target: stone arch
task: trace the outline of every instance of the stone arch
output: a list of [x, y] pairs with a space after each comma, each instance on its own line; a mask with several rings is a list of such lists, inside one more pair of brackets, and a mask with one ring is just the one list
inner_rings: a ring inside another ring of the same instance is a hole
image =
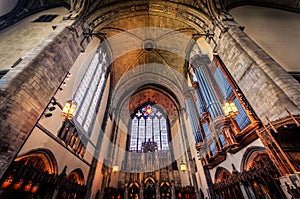
[[141, 187], [139, 183], [140, 182], [135, 181], [133, 182], [131, 182], [128, 187], [128, 198], [130, 199], [139, 198], [140, 189]]
[[215, 183], [217, 183], [221, 182], [226, 179], [230, 177], [232, 175], [226, 168], [222, 167], [217, 167], [215, 175]]
[[241, 162], [241, 171], [245, 171], [249, 170], [252, 165], [253, 167], [254, 162], [258, 159], [257, 158], [264, 156], [268, 156], [266, 152], [264, 147], [254, 146], [253, 147], [249, 147], [244, 154], [242, 159]]
[[269, 157], [264, 147], [257, 146], [252, 146], [247, 149], [243, 156], [241, 164], [241, 172], [247, 175], [252, 176], [245, 181], [243, 183], [246, 192], [248, 196], [255, 195], [258, 199], [262, 194], [270, 198], [284, 198], [282, 190], [280, 187], [279, 174], [275, 166]]
[[168, 199], [172, 197], [172, 193], [171, 188], [172, 187], [170, 182], [166, 181], [162, 181], [160, 184], [160, 194], [162, 198], [164, 198]]
[[140, 183], [138, 181], [134, 181], [130, 183], [129, 182], [128, 188], [133, 187], [131, 186], [135, 186], [139, 188], [141, 187]]
[[84, 185], [85, 183], [84, 175], [81, 169], [79, 168], [78, 168], [74, 170], [69, 173], [66, 178], [73, 182], [77, 183], [81, 185]]
[[184, 97], [183, 92], [188, 88], [187, 83], [185, 78], [171, 69], [167, 68], [164, 66], [154, 64], [150, 69], [149, 66], [143, 65], [127, 73], [127, 75], [122, 77], [113, 92], [112, 97], [112, 108], [118, 108], [122, 106], [127, 98], [131, 96], [135, 91], [145, 86], [149, 85], [153, 85], [158, 88], [162, 88], [166, 90], [170, 91], [171, 95], [174, 99], [174, 101], [178, 107], [184, 107]]
[[167, 91], [168, 95], [165, 97], [168, 97], [176, 107], [173, 107], [178, 110], [181, 108], [185, 107], [185, 99], [184, 92], [188, 88], [186, 79], [177, 73], [173, 71], [170, 72], [171, 69], [165, 67], [158, 66], [154, 64], [151, 68], [145, 66], [137, 67], [133, 70], [129, 72], [126, 76], [121, 79], [115, 88], [112, 92], [111, 101], [110, 107], [113, 114], [116, 119], [120, 118], [124, 127], [127, 125], [130, 118], [129, 102], [131, 96], [132, 96], [143, 88], [151, 86], [151, 87], [156, 89], [163, 94]]
[[26, 162], [33, 160], [37, 161], [41, 161], [41, 164], [43, 164], [43, 169], [44, 171], [48, 171], [51, 174], [57, 174], [58, 170], [57, 162], [54, 155], [49, 149], [40, 148], [38, 149], [32, 150], [28, 152], [18, 156], [15, 160], [16, 162], [21, 161], [28, 161]]
[[135, 2], [135, 5], [131, 2], [124, 2], [107, 6], [104, 7], [95, 11], [88, 17], [87, 22], [90, 28], [96, 32], [101, 30], [101, 29], [114, 21], [122, 19], [136, 16], [141, 15], [155, 15], [180, 21], [192, 27], [200, 33], [204, 33], [208, 29], [210, 22], [209, 16], [205, 13], [201, 12], [201, 10], [190, 7], [185, 5], [167, 1], [158, 1], [154, 2]]
[[148, 180], [152, 181], [153, 185], [154, 183], [155, 185], [156, 181], [153, 177], [149, 176], [145, 178], [143, 182], [144, 184], [148, 182], [146, 181], [150, 181]]
[[156, 193], [156, 181], [153, 177], [149, 176], [143, 181], [143, 198], [147, 199], [151, 199], [151, 198], [155, 197]]

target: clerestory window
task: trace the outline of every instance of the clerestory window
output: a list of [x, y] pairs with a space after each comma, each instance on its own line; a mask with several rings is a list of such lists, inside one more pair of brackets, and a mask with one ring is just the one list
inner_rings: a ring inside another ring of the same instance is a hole
[[108, 65], [107, 60], [107, 53], [100, 47], [95, 54], [86, 71], [81, 81], [81, 82], [74, 95], [74, 100], [77, 104], [77, 111], [75, 117], [75, 122], [88, 134], [90, 134], [90, 129], [92, 125], [95, 116], [97, 112], [97, 108], [100, 102], [103, 91], [105, 86], [106, 78], [106, 73]]

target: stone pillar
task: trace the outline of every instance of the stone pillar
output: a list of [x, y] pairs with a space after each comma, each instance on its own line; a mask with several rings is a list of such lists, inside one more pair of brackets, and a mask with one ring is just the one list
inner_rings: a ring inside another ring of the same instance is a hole
[[143, 186], [141, 186], [139, 192], [139, 198], [144, 198], [143, 195]]
[[124, 199], [128, 199], [128, 192], [127, 183], [125, 186], [124, 197]]
[[[223, 62], [251, 105], [258, 116], [262, 121], [267, 122], [264, 116], [268, 116], [271, 121], [280, 117], [284, 117], [288, 115], [285, 109], [287, 109], [293, 114], [300, 114], [300, 84], [263, 50], [241, 30], [239, 29], [238, 24], [233, 21], [222, 21], [227, 28], [227, 29], [222, 30], [216, 26], [214, 39], [216, 40], [217, 46], [216, 50]], [[258, 91], [253, 95], [254, 90]]]
[[176, 199], [176, 196], [175, 193], [176, 195], [175, 191], [175, 187], [174, 189], [175, 184], [173, 183], [172, 182], [171, 193], [171, 197], [172, 199]]
[[[0, 179], [8, 167], [15, 157], [34, 127], [36, 123], [43, 114], [46, 107], [56, 92], [71, 67], [80, 53], [81, 49], [80, 43], [83, 39], [83, 35], [78, 35], [61, 25], [56, 28], [45, 40], [30, 52], [16, 67], [11, 69], [4, 77], [0, 79], [0, 122], [1, 126], [0, 145]], [[82, 32], [80, 22], [74, 27], [78, 32]], [[83, 42], [84, 48], [88, 42]], [[64, 52], [62, 53], [55, 53], [57, 52]], [[26, 118], [25, 120], [20, 118]]]

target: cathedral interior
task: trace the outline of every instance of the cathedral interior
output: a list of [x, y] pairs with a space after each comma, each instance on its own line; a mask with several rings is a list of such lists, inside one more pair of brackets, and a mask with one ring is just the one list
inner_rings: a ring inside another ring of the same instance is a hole
[[299, 56], [300, 42], [300, 0], [147, 0], [124, 1], [118, 0], [1, 0], [0, 8], [0, 198], [49, 199], [241, 199], [281, 199], [300, 198], [300, 60]]

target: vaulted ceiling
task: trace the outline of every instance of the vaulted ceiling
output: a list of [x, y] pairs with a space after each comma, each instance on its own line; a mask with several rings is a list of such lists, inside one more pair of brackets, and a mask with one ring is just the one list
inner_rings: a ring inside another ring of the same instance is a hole
[[[215, 23], [217, 21], [228, 20], [232, 20], [226, 9], [241, 5], [260, 5], [285, 9], [295, 11], [299, 11], [298, 0], [288, 0], [284, 1], [276, 0], [225, 0], [221, 1], [215, 0], [172, 0], [168, 1], [146, 0], [132, 1], [110, 0], [77, 0], [69, 1], [41, 0], [39, 1], [31, 0], [29, 1], [18, 1], [17, 5], [14, 10], [3, 16], [0, 16], [0, 30], [31, 14], [54, 7], [63, 6], [68, 7], [73, 14], [74, 18], [84, 22], [83, 26], [91, 33], [106, 41], [111, 48], [112, 56], [112, 88], [115, 88], [121, 79], [126, 79], [126, 75], [130, 73], [140, 66], [147, 69], [147, 73], [150, 74], [152, 69], [157, 71], [157, 65], [167, 67], [159, 70], [173, 70], [178, 72], [182, 77], [182, 79], [187, 78], [187, 70], [189, 54], [195, 43], [196, 39], [195, 35], [205, 35]], [[161, 100], [160, 104], [166, 108], [168, 113], [175, 119], [178, 115], [173, 106], [179, 108], [180, 100], [172, 98], [164, 92], [164, 88], [168, 88], [174, 94], [178, 95], [176, 89], [183, 91], [181, 79], [177, 86], [172, 80], [173, 77], [161, 77], [157, 74], [149, 79], [149, 83], [152, 87], [145, 87], [147, 82], [129, 93], [127, 100], [130, 112], [144, 101], [149, 99], [156, 103]], [[147, 74], [140, 77], [147, 80]], [[158, 89], [155, 84], [164, 86]], [[173, 87], [168, 85], [174, 83]]]

